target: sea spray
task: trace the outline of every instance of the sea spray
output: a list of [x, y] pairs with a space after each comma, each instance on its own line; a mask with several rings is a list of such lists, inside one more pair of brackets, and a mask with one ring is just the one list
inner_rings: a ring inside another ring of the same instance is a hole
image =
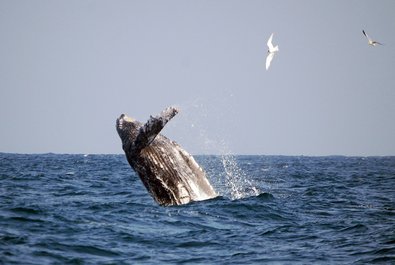
[[[224, 125], [224, 116], [231, 116], [232, 109], [224, 110], [226, 109], [217, 110], [221, 106], [230, 106], [224, 102], [224, 104], [212, 104], [205, 102], [201, 99], [196, 99], [186, 104], [180, 104], [181, 111], [179, 117], [180, 122], [189, 125], [181, 127], [184, 132], [183, 135], [188, 135], [188, 137], [197, 140], [191, 143], [191, 147], [199, 148], [205, 154], [217, 154], [209, 156], [209, 161], [205, 161], [206, 166], [204, 169], [213, 185], [219, 195], [233, 199], [239, 199], [252, 196], [256, 196], [261, 193], [250, 178], [239, 166], [227, 143], [226, 138], [229, 133], [228, 126]], [[216, 120], [214, 130], [208, 123], [208, 118]], [[218, 175], [218, 163], [222, 164], [223, 171]], [[181, 143], [188, 149], [188, 144]], [[209, 132], [207, 129], [208, 127], [212, 128]], [[215, 167], [215, 171], [210, 169]], [[215, 115], [210, 114], [215, 113]]]
[[257, 196], [261, 193], [259, 190], [238, 165], [234, 155], [229, 153], [221, 155], [221, 159], [222, 163], [225, 173], [225, 185], [232, 200], [239, 199], [252, 196]]

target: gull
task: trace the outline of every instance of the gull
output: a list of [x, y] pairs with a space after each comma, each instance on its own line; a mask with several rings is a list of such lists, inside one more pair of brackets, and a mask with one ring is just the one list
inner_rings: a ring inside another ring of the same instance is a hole
[[371, 39], [363, 29], [362, 31], [363, 33], [368, 40], [368, 44], [372, 46], [376, 46], [377, 44], [379, 45], [383, 45], [383, 44], [378, 42]]
[[266, 69], [267, 71], [269, 67], [271, 62], [274, 57], [275, 53], [279, 51], [278, 45], [277, 45], [274, 47], [272, 43], [273, 33], [272, 33], [267, 43], [268, 49], [268, 54], [266, 60]]

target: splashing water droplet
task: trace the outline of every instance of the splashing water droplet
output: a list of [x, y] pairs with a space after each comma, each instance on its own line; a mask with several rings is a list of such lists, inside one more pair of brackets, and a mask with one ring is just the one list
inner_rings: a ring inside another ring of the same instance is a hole
[[221, 156], [222, 163], [226, 174], [225, 179], [226, 182], [225, 185], [230, 191], [230, 197], [232, 200], [239, 199], [252, 196], [258, 196], [260, 193], [259, 189], [256, 187], [248, 177], [241, 169], [238, 165], [236, 160], [234, 156], [230, 154], [226, 154]]
[[[253, 196], [257, 196], [261, 193], [254, 183], [243, 171], [239, 166], [234, 155], [230, 151], [228, 145], [224, 139], [226, 132], [214, 131], [214, 136], [212, 130], [207, 130], [206, 118], [209, 113], [226, 113], [229, 115], [228, 111], [215, 112], [201, 100], [198, 99], [193, 102], [183, 106], [185, 119], [193, 130], [186, 133], [189, 135], [196, 133], [197, 142], [202, 143], [199, 147], [209, 154], [219, 154], [216, 159], [215, 156], [211, 157], [212, 161], [208, 164], [222, 163], [224, 170], [219, 176], [217, 172], [212, 175], [209, 168], [205, 168], [206, 173], [208, 174], [209, 178], [217, 192], [222, 196], [228, 197], [233, 200]], [[218, 124], [221, 124], [221, 114], [218, 117]], [[215, 108], [220, 107], [215, 104]]]

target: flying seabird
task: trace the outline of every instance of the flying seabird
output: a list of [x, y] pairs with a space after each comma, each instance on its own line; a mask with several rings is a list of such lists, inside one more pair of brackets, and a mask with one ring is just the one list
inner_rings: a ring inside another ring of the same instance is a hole
[[274, 57], [275, 53], [279, 51], [278, 45], [277, 45], [274, 47], [272, 43], [273, 34], [273, 32], [268, 40], [267, 44], [268, 48], [268, 54], [266, 60], [266, 69], [267, 71], [269, 67], [271, 62]]
[[384, 45], [383, 44], [378, 42], [371, 39], [363, 29], [362, 31], [363, 33], [368, 40], [368, 44], [372, 46], [380, 45]]

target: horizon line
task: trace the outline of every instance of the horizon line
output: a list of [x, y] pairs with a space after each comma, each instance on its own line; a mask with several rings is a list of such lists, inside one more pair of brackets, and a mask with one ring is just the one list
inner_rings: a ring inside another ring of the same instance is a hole
[[[244, 154], [229, 153], [225, 154], [192, 154], [192, 156], [267, 156], [290, 157], [395, 157], [395, 155], [355, 155], [333, 154], [320, 155], [308, 154]], [[0, 154], [19, 155], [79, 155], [83, 156], [98, 155], [126, 155], [123, 153], [68, 153], [58, 152], [60, 153], [54, 152], [44, 152], [30, 153], [4, 152], [0, 151]]]

